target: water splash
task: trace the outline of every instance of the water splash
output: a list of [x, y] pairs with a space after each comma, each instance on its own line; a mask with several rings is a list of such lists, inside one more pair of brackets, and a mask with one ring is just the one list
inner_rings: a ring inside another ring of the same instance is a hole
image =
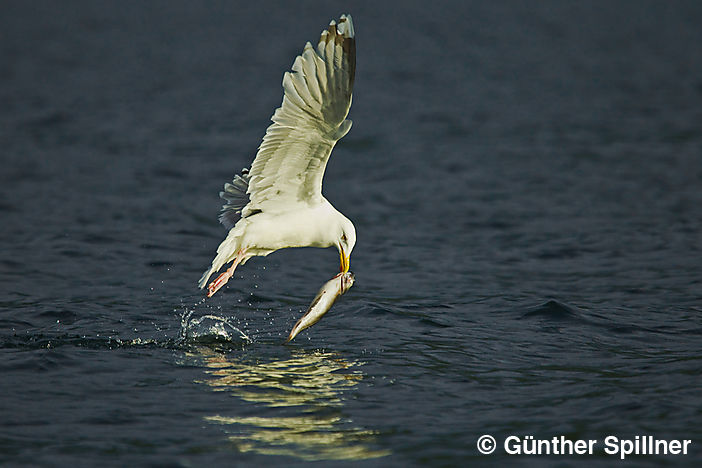
[[227, 343], [241, 344], [242, 343], [253, 343], [252, 339], [235, 325], [232, 318], [228, 318], [211, 315], [205, 315], [200, 317], [192, 318], [193, 310], [185, 310], [181, 317], [181, 325], [180, 338], [181, 342], [192, 344], [202, 344], [207, 345]]

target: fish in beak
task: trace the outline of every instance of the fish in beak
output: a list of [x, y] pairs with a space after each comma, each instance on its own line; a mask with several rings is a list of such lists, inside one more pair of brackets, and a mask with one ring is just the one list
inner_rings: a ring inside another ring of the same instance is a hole
[[355, 281], [354, 274], [349, 271], [341, 272], [322, 286], [306, 312], [297, 322], [291, 331], [286, 342], [290, 342], [293, 339], [303, 330], [315, 324], [327, 313], [338, 298], [351, 288]]

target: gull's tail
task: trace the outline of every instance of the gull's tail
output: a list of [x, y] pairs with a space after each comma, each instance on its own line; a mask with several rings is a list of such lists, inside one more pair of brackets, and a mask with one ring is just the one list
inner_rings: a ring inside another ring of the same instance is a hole
[[218, 271], [226, 264], [235, 259], [241, 248], [241, 243], [243, 236], [244, 226], [239, 226], [230, 230], [228, 236], [219, 246], [217, 250], [217, 254], [213, 260], [210, 268], [204, 272], [198, 283], [200, 289], [205, 287], [210, 276]]

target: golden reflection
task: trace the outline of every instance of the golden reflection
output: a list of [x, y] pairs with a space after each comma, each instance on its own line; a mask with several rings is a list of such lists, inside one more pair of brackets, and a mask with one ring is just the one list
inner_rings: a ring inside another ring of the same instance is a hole
[[218, 353], [208, 348], [200, 348], [198, 353], [191, 356], [203, 360], [210, 378], [202, 381], [217, 391], [226, 391], [243, 400], [255, 404], [251, 408], [257, 415], [216, 415], [205, 418], [208, 422], [225, 425], [231, 431], [229, 439], [241, 451], [272, 455], [292, 456], [305, 460], [346, 460], [375, 458], [389, 455], [390, 451], [373, 449], [370, 445], [375, 439], [375, 432], [356, 427], [342, 415], [343, 397], [345, 392], [354, 387], [364, 378], [360, 368], [362, 362], [348, 361], [331, 352], [295, 350], [289, 359], [279, 361], [250, 363]]

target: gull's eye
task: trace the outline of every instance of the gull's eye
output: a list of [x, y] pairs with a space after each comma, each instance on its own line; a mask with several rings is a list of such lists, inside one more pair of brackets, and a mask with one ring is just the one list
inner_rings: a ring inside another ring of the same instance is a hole
[[346, 233], [342, 234], [341, 239], [341, 240], [345, 242], [347, 241], [347, 238], [345, 234]]

